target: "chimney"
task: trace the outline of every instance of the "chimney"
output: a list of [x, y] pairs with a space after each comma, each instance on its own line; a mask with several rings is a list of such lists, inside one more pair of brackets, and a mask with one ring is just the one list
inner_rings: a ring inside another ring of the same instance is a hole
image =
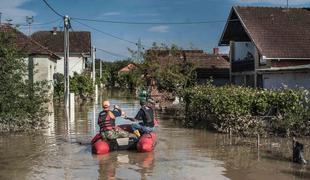
[[52, 35], [57, 35], [57, 27], [53, 27], [52, 33], [54, 34]]
[[213, 48], [213, 53], [214, 55], [218, 55], [219, 53], [219, 48]]

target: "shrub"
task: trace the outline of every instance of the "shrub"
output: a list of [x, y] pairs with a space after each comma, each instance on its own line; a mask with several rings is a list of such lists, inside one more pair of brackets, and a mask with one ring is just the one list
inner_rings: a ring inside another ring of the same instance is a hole
[[[271, 133], [285, 135], [310, 135], [307, 126], [309, 111], [308, 106], [307, 91], [300, 89], [291, 89], [285, 88], [278, 90], [266, 90], [249, 88], [245, 87], [231, 86], [216, 87], [209, 84], [204, 86], [197, 86], [185, 89], [182, 94], [186, 107], [186, 125], [191, 126], [210, 127], [222, 132], [232, 132], [244, 135], [254, 134]], [[300, 127], [303, 127], [303, 132], [300, 131]]]
[[71, 78], [70, 76], [70, 92], [73, 92], [78, 95], [83, 99], [87, 98], [92, 96], [94, 91], [93, 82], [92, 78], [88, 74], [84, 73], [80, 74], [74, 73], [74, 76]]

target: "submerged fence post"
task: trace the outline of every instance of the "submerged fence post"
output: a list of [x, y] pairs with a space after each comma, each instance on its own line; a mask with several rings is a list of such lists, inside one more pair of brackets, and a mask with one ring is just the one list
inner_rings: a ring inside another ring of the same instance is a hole
[[260, 140], [260, 134], [258, 132], [257, 137], [257, 147], [259, 150]]
[[261, 134], [257, 133], [257, 160], [260, 160], [260, 146], [259, 148], [260, 144], [260, 135]]
[[232, 145], [232, 131], [230, 127], [229, 130], [229, 144]]
[[69, 103], [70, 109], [69, 113], [70, 111], [70, 121], [73, 122], [74, 125], [75, 117], [75, 93], [70, 93], [70, 99], [69, 97], [70, 101], [70, 105]]
[[99, 103], [98, 102], [98, 85], [95, 85], [95, 104]]

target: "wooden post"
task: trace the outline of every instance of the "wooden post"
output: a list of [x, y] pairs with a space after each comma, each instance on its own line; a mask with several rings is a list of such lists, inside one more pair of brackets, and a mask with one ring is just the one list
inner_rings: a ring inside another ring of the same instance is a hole
[[260, 140], [260, 135], [261, 134], [257, 133], [257, 147], [259, 150]]
[[232, 131], [230, 127], [229, 130], [229, 144], [232, 145]]

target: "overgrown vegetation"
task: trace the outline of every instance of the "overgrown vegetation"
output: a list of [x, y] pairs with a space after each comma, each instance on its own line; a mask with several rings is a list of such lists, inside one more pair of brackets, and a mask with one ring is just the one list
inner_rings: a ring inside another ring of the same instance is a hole
[[310, 135], [309, 109], [308, 105], [307, 91], [300, 89], [290, 89], [284, 88], [280, 90], [266, 90], [243, 87], [231, 86], [216, 87], [209, 84], [204, 86], [197, 86], [185, 89], [183, 93], [184, 101], [186, 105], [186, 125], [191, 127], [212, 128], [218, 131], [227, 133], [230, 131], [235, 134], [248, 135], [254, 135], [259, 134], [264, 135], [269, 134], [289, 136], [296, 135]]
[[[102, 77], [99, 83], [103, 83], [105, 87], [111, 88], [116, 87], [125, 89], [129, 89], [131, 91], [147, 86], [147, 82], [151, 79], [155, 80], [157, 86], [160, 91], [164, 91], [174, 93], [178, 92], [185, 87], [193, 84], [195, 77], [194, 69], [192, 63], [186, 61], [182, 61], [178, 58], [182, 49], [174, 45], [170, 47], [166, 45], [153, 43], [153, 46], [146, 52], [140, 52], [133, 50], [129, 49], [132, 59], [130, 60], [126, 60], [110, 62], [102, 62]], [[129, 64], [133, 64], [137, 67], [126, 73], [118, 73], [121, 69]], [[161, 55], [162, 51], [167, 53], [166, 59], [163, 60]], [[97, 77], [99, 77], [99, 61], [96, 62], [97, 72]], [[172, 56], [168, 56], [169, 53]]]
[[[155, 42], [152, 47], [145, 53], [128, 49], [132, 55], [132, 59], [130, 60], [115, 61], [111, 62], [102, 61], [102, 77], [100, 78], [99, 73], [100, 61], [96, 59], [96, 84], [103, 84], [104, 87], [125, 89], [134, 92], [135, 90], [144, 88], [148, 86], [151, 79], [154, 80], [159, 91], [172, 93], [175, 95], [181, 91], [184, 87], [188, 87], [195, 84], [195, 73], [193, 63], [181, 60], [180, 59], [180, 53], [182, 49], [173, 44], [170, 48], [164, 44], [158, 45]], [[76, 74], [70, 78], [70, 91], [73, 92], [83, 99], [90, 97], [93, 91], [92, 81], [89, 74], [85, 73], [80, 75]], [[64, 78], [62, 74], [54, 74], [54, 97], [59, 99], [63, 97]], [[127, 72], [118, 72], [123, 68], [130, 64], [132, 64], [136, 67]], [[163, 52], [167, 53], [166, 59], [163, 60], [161, 54]], [[167, 55], [171, 54], [171, 56]]]
[[125, 88], [132, 92], [138, 88], [140, 88], [141, 87], [143, 83], [141, 78], [141, 74], [138, 69], [134, 69], [133, 71], [126, 73], [122, 73], [118, 74], [118, 85], [123, 88]]
[[[118, 71], [129, 64], [133, 62], [129, 60], [122, 60], [120, 61], [109, 62], [103, 61], [102, 64], [102, 78], [100, 82], [101, 83], [106, 87], [111, 88], [115, 87], [119, 87], [120, 81], [121, 81], [119, 76]], [[96, 61], [96, 65], [97, 77], [99, 77], [99, 61]], [[122, 81], [121, 83], [123, 83]]]
[[[194, 84], [195, 80], [195, 74], [193, 62], [189, 62], [180, 58], [182, 54], [181, 51], [183, 49], [175, 45], [168, 46], [164, 44], [159, 44], [153, 43], [152, 47], [146, 52], [142, 54], [145, 60], [141, 62], [137, 61], [139, 64], [139, 70], [144, 79], [144, 81], [155, 80], [157, 87], [159, 91], [167, 92], [177, 94], [182, 89], [189, 86]], [[139, 57], [139, 52], [131, 50], [130, 51], [133, 57]], [[144, 84], [146, 87], [146, 82]]]
[[[79, 74], [75, 73], [74, 74], [72, 78], [71, 76], [69, 81], [70, 85], [70, 92], [74, 92], [76, 96], [77, 96], [82, 99], [85, 100], [92, 97], [94, 89], [93, 85], [93, 81], [90, 75], [86, 73]], [[59, 73], [55, 73], [54, 76], [54, 98], [60, 100], [62, 97], [63, 99], [64, 91], [64, 75]]]
[[41, 128], [47, 126], [46, 121], [42, 118], [48, 114], [47, 107], [43, 105], [48, 102], [47, 95], [48, 89], [47, 82], [32, 82], [28, 80], [27, 68], [28, 66], [23, 59], [23, 54], [17, 51], [12, 42], [13, 35], [9, 33], [0, 33], [0, 104], [0, 131], [20, 131], [31, 130]]
[[84, 99], [88, 99], [86, 98], [92, 97], [92, 95], [94, 91], [93, 81], [90, 75], [89, 75], [85, 73], [80, 74], [74, 73], [74, 76], [72, 77], [70, 77], [70, 91], [75, 93], [76, 96], [77, 94], [80, 98]]

